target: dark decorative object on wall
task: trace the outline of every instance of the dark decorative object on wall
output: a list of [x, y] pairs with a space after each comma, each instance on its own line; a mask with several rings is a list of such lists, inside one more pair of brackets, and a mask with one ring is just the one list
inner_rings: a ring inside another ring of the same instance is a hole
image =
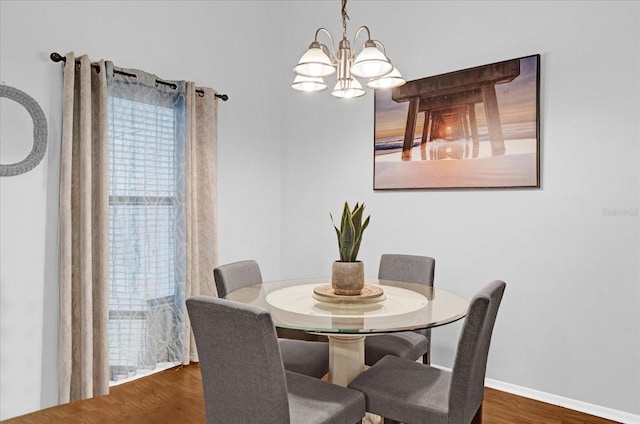
[[377, 91], [375, 95], [375, 130], [374, 189], [443, 189], [466, 188], [540, 188], [539, 85], [540, 77], [539, 70], [540, 54], [524, 57], [411, 81], [402, 86], [386, 91]]
[[4, 97], [15, 101], [24, 107], [29, 113], [33, 121], [33, 146], [31, 151], [26, 158], [17, 163], [5, 165], [0, 164], [0, 176], [15, 176], [29, 171], [38, 165], [43, 158], [46, 150], [47, 140], [47, 124], [45, 114], [36, 101], [31, 97], [22, 91], [4, 84], [0, 84], [0, 97]]

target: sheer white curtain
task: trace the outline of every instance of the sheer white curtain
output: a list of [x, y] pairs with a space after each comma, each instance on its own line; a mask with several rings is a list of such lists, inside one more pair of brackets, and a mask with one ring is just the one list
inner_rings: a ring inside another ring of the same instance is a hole
[[[197, 360], [185, 307], [185, 297], [196, 294], [214, 294], [212, 270], [215, 265], [217, 245], [215, 189], [216, 181], [217, 99], [213, 89], [196, 89], [193, 83], [182, 81], [166, 81], [146, 72], [120, 68], [107, 61], [98, 72], [92, 71], [105, 90], [87, 114], [100, 137], [92, 136], [95, 152], [86, 157], [68, 160], [63, 169], [87, 169], [102, 176], [90, 184], [101, 198], [99, 212], [89, 211], [92, 220], [78, 221], [83, 226], [76, 232], [87, 238], [84, 245], [73, 244], [61, 251], [61, 262], [79, 263], [78, 268], [95, 270], [97, 257], [100, 271], [76, 283], [78, 272], [62, 272], [71, 267], [61, 266], [61, 287], [78, 286], [79, 290], [61, 290], [61, 305], [84, 303], [87, 291], [94, 293], [84, 314], [65, 306], [61, 310], [61, 346], [71, 346], [61, 350], [61, 401], [75, 400], [107, 393], [109, 380], [115, 381], [135, 375], [141, 370], [152, 370], [160, 364], [186, 363]], [[76, 225], [76, 202], [66, 200], [63, 214], [63, 186], [61, 182], [61, 228]], [[88, 138], [76, 129], [76, 123], [65, 120], [66, 131], [83, 144]], [[75, 97], [76, 88], [65, 84], [65, 96]], [[77, 101], [65, 102], [64, 117], [70, 113], [70, 104], [77, 106]], [[68, 185], [81, 184], [84, 178], [72, 178]], [[68, 56], [65, 68], [65, 82], [67, 70], [74, 59]], [[77, 68], [91, 68], [88, 59]], [[93, 322], [92, 331], [86, 331], [87, 322]], [[81, 355], [74, 355], [77, 346], [82, 346]], [[89, 379], [93, 381], [89, 388], [84, 382]], [[94, 347], [90, 350], [83, 346], [88, 343]], [[80, 197], [87, 203], [84, 192]]]

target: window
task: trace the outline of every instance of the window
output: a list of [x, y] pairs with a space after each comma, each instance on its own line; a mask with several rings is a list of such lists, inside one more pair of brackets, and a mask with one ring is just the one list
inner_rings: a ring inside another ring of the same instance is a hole
[[176, 364], [182, 361], [184, 338], [184, 286], [186, 270], [185, 258], [184, 181], [184, 106], [181, 96], [171, 89], [165, 91], [114, 80], [109, 87], [108, 111], [109, 133], [109, 360], [112, 382], [131, 377], [141, 370], [153, 369], [164, 363]]

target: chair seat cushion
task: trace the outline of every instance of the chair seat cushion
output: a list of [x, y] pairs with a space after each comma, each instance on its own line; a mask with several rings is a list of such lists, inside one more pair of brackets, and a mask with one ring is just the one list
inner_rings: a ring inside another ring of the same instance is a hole
[[394, 333], [377, 335], [370, 335], [365, 338], [365, 364], [371, 366], [375, 364], [386, 355], [391, 355], [415, 361], [429, 351], [429, 340], [423, 335], [413, 331], [406, 331]]
[[416, 423], [444, 424], [448, 422], [448, 396], [451, 379], [451, 373], [410, 360], [403, 359], [392, 356], [387, 356], [349, 383], [349, 387], [363, 392], [366, 398], [367, 411], [398, 421]]
[[278, 339], [284, 367], [287, 370], [310, 376], [317, 378], [321, 378], [328, 372], [329, 364], [329, 348], [328, 343], [324, 342], [305, 341], [301, 340], [285, 339], [280, 338]]
[[353, 424], [361, 420], [365, 413], [365, 399], [362, 393], [290, 371], [286, 371], [286, 377], [291, 424]]

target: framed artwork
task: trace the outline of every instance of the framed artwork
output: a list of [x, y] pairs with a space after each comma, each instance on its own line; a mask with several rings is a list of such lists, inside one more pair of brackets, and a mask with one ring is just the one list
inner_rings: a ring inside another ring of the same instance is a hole
[[376, 90], [375, 97], [374, 190], [413, 189], [530, 188], [540, 188], [540, 152], [539, 105], [540, 55], [533, 55], [430, 77], [409, 81], [405, 85], [388, 90]]

